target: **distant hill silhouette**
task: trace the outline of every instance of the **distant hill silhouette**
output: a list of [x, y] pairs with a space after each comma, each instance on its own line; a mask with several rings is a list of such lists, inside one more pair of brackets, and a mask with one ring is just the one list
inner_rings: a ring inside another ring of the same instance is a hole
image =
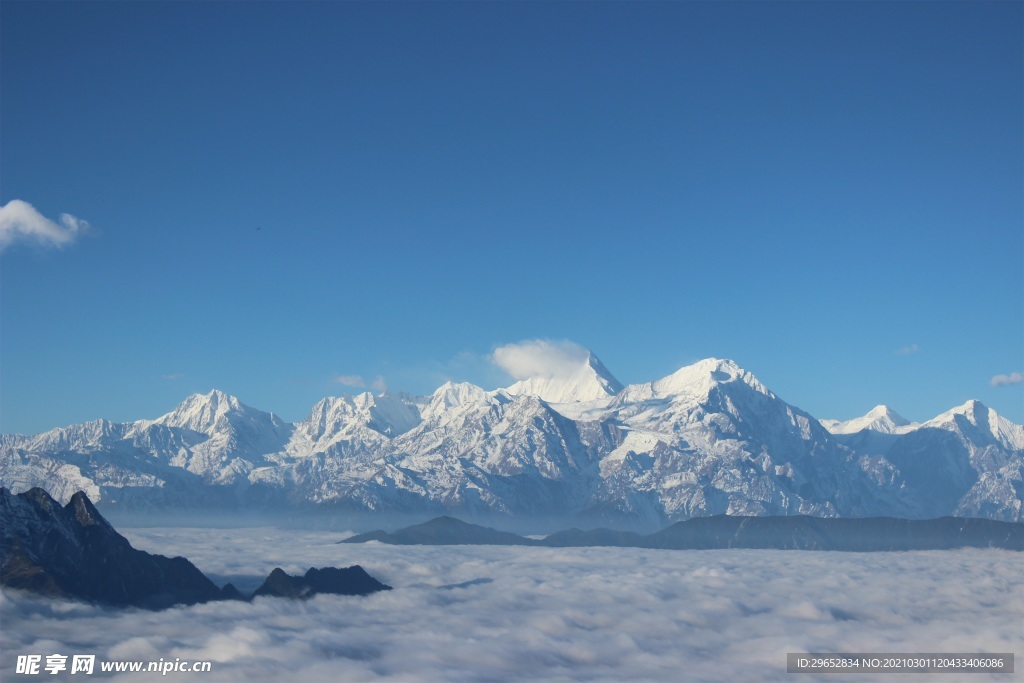
[[469, 523], [447, 516], [441, 516], [423, 523], [403, 528], [391, 533], [378, 530], [346, 539], [341, 543], [360, 543], [373, 540], [396, 545], [536, 545], [537, 542], [512, 533], [500, 531], [487, 527]]
[[721, 549], [732, 548], [798, 550], [825, 550], [867, 552], [948, 549], [971, 547], [1024, 550], [1024, 525], [985, 519], [946, 517], [928, 520], [913, 520], [884, 517], [857, 519], [798, 516], [755, 517], [719, 515], [692, 519], [676, 523], [660, 531], [648, 535], [600, 528], [586, 531], [573, 529], [554, 533], [539, 541], [446, 517], [441, 517], [393, 532], [375, 531], [345, 539], [342, 543], [359, 543], [374, 540], [395, 545], [514, 545], [552, 547], [577, 547], [600, 546], [670, 549]]
[[279, 568], [275, 568], [261, 586], [254, 592], [253, 597], [271, 596], [306, 599], [318, 594], [365, 595], [384, 590], [391, 590], [391, 587], [376, 580], [357, 565], [343, 569], [331, 567], [319, 569], [311, 567], [303, 577], [296, 577], [289, 575]]

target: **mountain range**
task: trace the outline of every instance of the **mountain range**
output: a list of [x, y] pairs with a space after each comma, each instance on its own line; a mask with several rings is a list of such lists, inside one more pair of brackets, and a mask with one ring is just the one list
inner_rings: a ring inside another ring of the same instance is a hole
[[1024, 496], [1024, 429], [974, 400], [922, 423], [911, 423], [883, 405], [851, 421], [818, 420], [776, 396], [753, 375], [730, 360], [706, 359], [653, 382], [623, 386], [592, 353], [579, 366], [559, 375], [531, 377], [492, 392], [467, 383], [448, 382], [426, 397], [386, 392], [324, 398], [299, 423], [289, 423], [218, 391], [190, 396], [173, 411], [154, 420], [119, 423], [99, 420], [33, 435], [0, 435], [0, 484], [16, 492], [39, 486], [63, 502], [82, 490], [102, 509], [151, 510], [317, 510], [542, 517], [658, 528], [674, 521], [714, 515], [931, 518], [954, 516], [1021, 522]]

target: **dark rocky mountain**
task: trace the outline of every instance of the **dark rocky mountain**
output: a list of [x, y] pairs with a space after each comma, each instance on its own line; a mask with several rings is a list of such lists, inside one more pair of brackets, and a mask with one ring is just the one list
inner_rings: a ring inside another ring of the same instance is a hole
[[[133, 606], [151, 609], [219, 600], [244, 600], [244, 596], [230, 582], [220, 589], [184, 557], [169, 558], [135, 549], [98, 512], [84, 492], [75, 493], [64, 507], [38, 487], [16, 495], [0, 486], [0, 585], [55, 597], [72, 598], [115, 606]], [[276, 568], [255, 595], [275, 595], [306, 598], [321, 593], [363, 595], [390, 588], [370, 576], [358, 565], [342, 569], [334, 568], [310, 569], [304, 577], [291, 577]]]
[[343, 543], [360, 543], [374, 540], [389, 544], [400, 545], [533, 545], [537, 542], [515, 534], [465, 522], [448, 516], [441, 516], [420, 524], [403, 528], [391, 533], [379, 530], [357, 535], [341, 541]]
[[254, 592], [253, 597], [266, 596], [286, 597], [296, 599], [307, 599], [319, 594], [356, 595], [365, 595], [384, 590], [392, 590], [391, 586], [382, 583], [368, 574], [359, 565], [341, 569], [332, 567], [318, 569], [311, 567], [303, 577], [291, 576], [279, 568], [275, 568], [261, 586]]
[[36, 488], [15, 496], [5, 488], [0, 488], [0, 584], [53, 596], [72, 597], [119, 606], [134, 606], [157, 609], [177, 604], [191, 604], [217, 599], [222, 591], [186, 559], [181, 557], [170, 558], [137, 550], [100, 515], [84, 493], [77, 492], [63, 508], [42, 489]]
[[376, 531], [345, 539], [342, 543], [358, 543], [372, 540], [399, 545], [523, 545], [553, 547], [577, 547], [600, 546], [670, 549], [742, 549], [825, 550], [865, 552], [948, 549], [971, 547], [1024, 550], [1024, 525], [985, 519], [948, 517], [925, 520], [911, 520], [886, 517], [870, 518], [824, 518], [801, 515], [766, 517], [718, 515], [682, 521], [649, 535], [600, 528], [587, 531], [573, 529], [554, 533], [539, 541], [445, 517], [392, 532]]

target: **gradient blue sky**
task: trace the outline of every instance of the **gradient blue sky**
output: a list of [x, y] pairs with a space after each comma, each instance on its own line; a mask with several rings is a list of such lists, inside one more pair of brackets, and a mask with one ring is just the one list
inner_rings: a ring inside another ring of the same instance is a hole
[[55, 222], [63, 212], [90, 223], [90, 232], [59, 248], [23, 239], [9, 243], [0, 258], [0, 429], [24, 434], [100, 417], [118, 421], [159, 416], [192, 392], [218, 388], [290, 420], [302, 419], [318, 398], [354, 390], [335, 381], [340, 374], [383, 379], [391, 389], [428, 393], [449, 377], [494, 388], [509, 381], [487, 359], [496, 346], [533, 338], [569, 339], [592, 348], [623, 383], [650, 381], [706, 356], [732, 357], [783, 398], [819, 417], [852, 418], [882, 402], [918, 421], [976, 397], [1018, 423], [1024, 421], [1024, 385], [992, 386], [992, 377], [1024, 371], [1024, 8], [1021, 2], [553, 3], [34, 3], [0, 3], [0, 204], [21, 199]]

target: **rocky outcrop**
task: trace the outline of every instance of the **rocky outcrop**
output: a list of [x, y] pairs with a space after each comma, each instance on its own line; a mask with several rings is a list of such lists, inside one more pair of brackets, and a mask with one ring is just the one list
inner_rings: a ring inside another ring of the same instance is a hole
[[[64, 507], [39, 487], [14, 496], [7, 488], [0, 488], [0, 585], [55, 597], [72, 598], [121, 607], [130, 606], [155, 609], [219, 600], [246, 599], [231, 583], [219, 588], [188, 560], [182, 557], [171, 558], [134, 549], [98, 512], [84, 492], [75, 493]], [[304, 577], [291, 577], [276, 568], [255, 595], [307, 598], [317, 594], [365, 595], [390, 588], [370, 576], [359, 565], [342, 569], [331, 567], [309, 570]]]

